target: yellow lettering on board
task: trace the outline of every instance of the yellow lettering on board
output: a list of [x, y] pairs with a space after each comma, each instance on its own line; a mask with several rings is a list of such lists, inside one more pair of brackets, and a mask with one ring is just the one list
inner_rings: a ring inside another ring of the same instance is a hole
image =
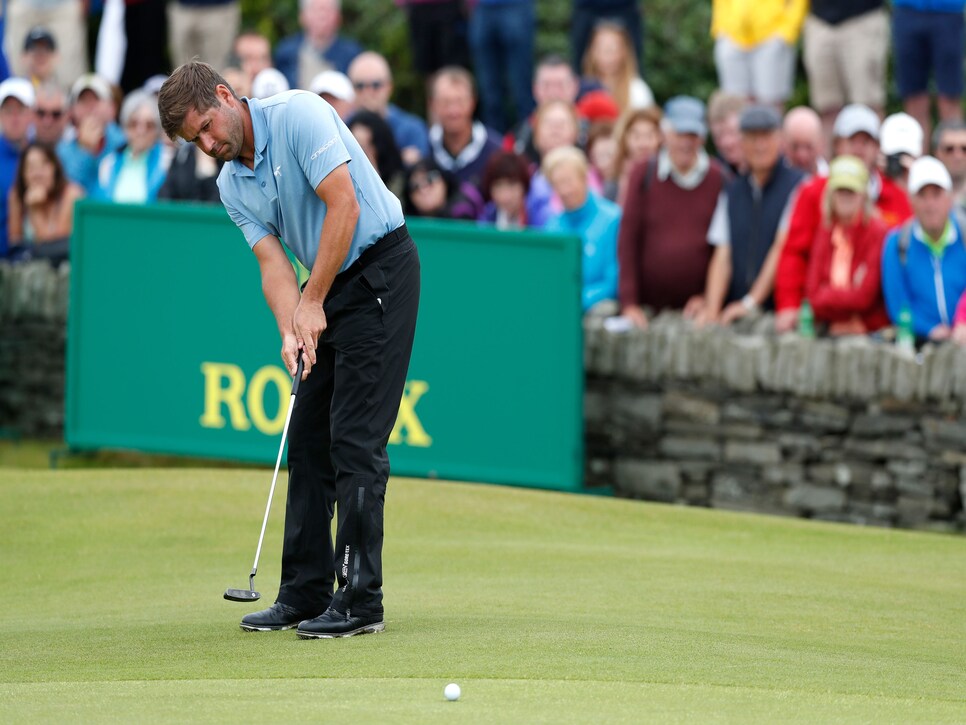
[[[246, 383], [243, 371], [234, 364], [205, 362], [200, 365], [205, 381], [204, 412], [200, 419], [200, 424], [207, 428], [225, 428], [226, 422], [221, 410], [222, 405], [227, 406], [231, 421], [231, 427], [237, 430], [249, 430], [251, 425], [246, 415], [242, 399]], [[223, 385], [224, 380], [227, 384]]]
[[[288, 396], [292, 383], [291, 379], [284, 370], [276, 366], [264, 366], [256, 372], [249, 383], [247, 396], [248, 410], [252, 422], [259, 431], [267, 435], [277, 434], [282, 431], [288, 408]], [[275, 384], [278, 389], [279, 399], [279, 408], [273, 420], [268, 418], [264, 409], [264, 394], [266, 385], [271, 382]]]
[[413, 380], [406, 383], [397, 418], [389, 439], [389, 444], [393, 445], [404, 444], [414, 447], [431, 447], [432, 439], [426, 432], [415, 410], [416, 406], [421, 398], [429, 389], [429, 384], [425, 381]]

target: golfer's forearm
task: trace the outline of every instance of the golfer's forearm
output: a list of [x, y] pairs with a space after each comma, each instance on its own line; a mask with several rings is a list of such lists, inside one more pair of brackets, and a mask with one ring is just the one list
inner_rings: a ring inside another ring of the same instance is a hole
[[274, 315], [281, 335], [293, 334], [293, 317], [300, 300], [300, 296], [297, 277], [291, 264], [286, 260], [285, 264], [275, 264], [262, 267], [262, 290], [269, 307]]
[[324, 300], [336, 275], [341, 267], [348, 253], [359, 216], [359, 207], [353, 196], [351, 201], [329, 206], [320, 236], [319, 249], [307, 284], [304, 291], [306, 297], [320, 302]]

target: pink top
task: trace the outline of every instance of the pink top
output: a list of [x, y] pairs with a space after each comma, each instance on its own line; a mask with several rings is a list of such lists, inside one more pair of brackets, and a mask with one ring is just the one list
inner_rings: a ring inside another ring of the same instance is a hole
[[966, 294], [963, 294], [960, 298], [955, 311], [953, 322], [954, 326], [962, 324], [966, 324]]

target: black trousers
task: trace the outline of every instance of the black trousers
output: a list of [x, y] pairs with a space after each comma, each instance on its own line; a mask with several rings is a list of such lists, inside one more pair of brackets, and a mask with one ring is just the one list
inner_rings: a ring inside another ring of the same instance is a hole
[[[384, 502], [390, 467], [386, 448], [403, 393], [414, 337], [420, 289], [420, 264], [415, 246], [404, 225], [369, 248], [351, 267], [337, 276], [324, 305], [328, 324], [319, 342], [317, 363], [299, 389], [290, 424], [288, 458], [289, 482], [278, 601], [306, 612], [323, 612], [329, 605], [344, 613], [382, 613], [382, 559]], [[338, 522], [334, 548], [331, 538], [331, 520], [337, 511]]]

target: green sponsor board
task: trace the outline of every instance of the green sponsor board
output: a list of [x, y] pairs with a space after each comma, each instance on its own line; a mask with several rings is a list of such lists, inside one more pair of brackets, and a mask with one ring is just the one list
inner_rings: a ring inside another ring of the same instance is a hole
[[[274, 463], [292, 382], [280, 363], [278, 329], [262, 295], [257, 261], [222, 208], [187, 205], [123, 206], [86, 201], [77, 205], [73, 243], [68, 348], [66, 439], [72, 449], [115, 448]], [[399, 416], [389, 444], [393, 473], [576, 490], [582, 487], [582, 363], [580, 317], [580, 247], [577, 238], [535, 233], [505, 233], [464, 223], [412, 220], [409, 225], [422, 261], [422, 293], [415, 347]]]

